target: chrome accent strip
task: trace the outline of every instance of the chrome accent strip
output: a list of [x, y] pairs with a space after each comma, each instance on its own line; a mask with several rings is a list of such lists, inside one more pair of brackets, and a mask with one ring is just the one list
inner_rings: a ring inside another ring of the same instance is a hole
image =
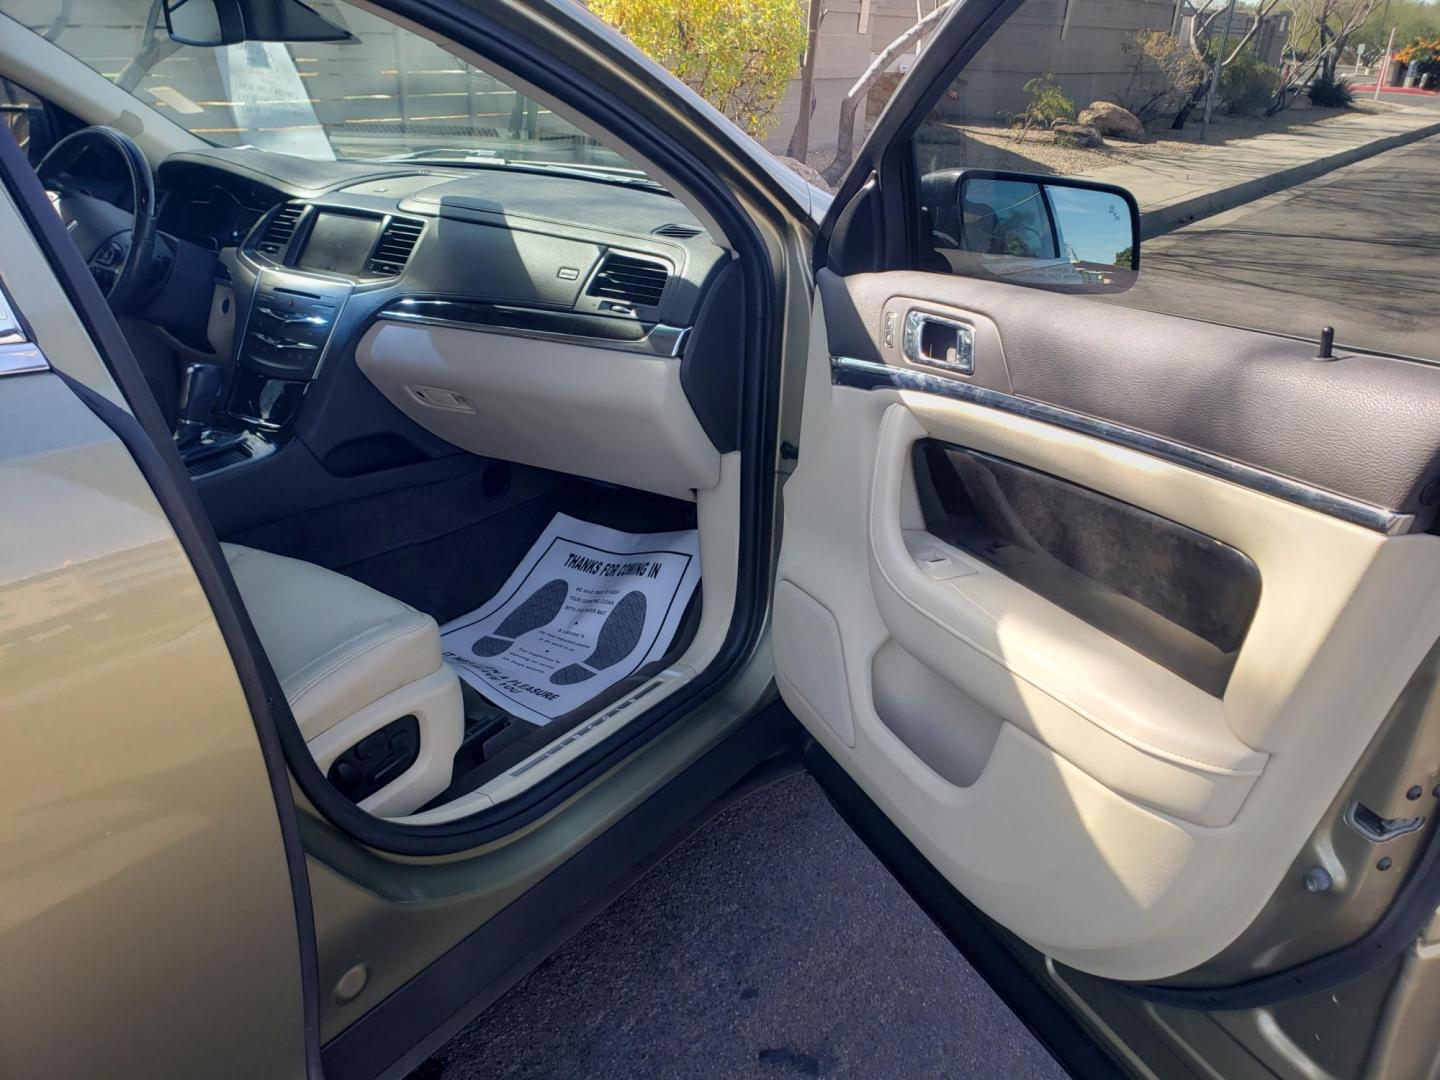
[[[519, 337], [668, 358], [681, 357], [690, 329], [656, 323], [644, 337], [636, 339], [617, 339], [497, 324], [470, 318], [456, 317], [466, 308], [465, 304], [441, 300], [405, 300], [408, 309], [428, 306], [428, 311], [407, 310], [393, 305], [378, 312], [377, 319], [423, 325], [440, 326], [505, 336]], [[521, 307], [506, 305], [493, 305], [507, 310], [524, 311]], [[569, 312], [547, 312], [542, 313], [565, 315]]]
[[[310, 277], [267, 267], [259, 270], [252, 285], [249, 301], [245, 308], [245, 319], [234, 349], [236, 371], [247, 370], [268, 379], [306, 383], [306, 392], [317, 379], [328, 356], [339, 325], [355, 287], [353, 282]], [[335, 304], [335, 311], [323, 346], [308, 377], [303, 379], [272, 374], [246, 366], [246, 347], [254, 314], [258, 311], [268, 313], [270, 309], [259, 303], [263, 289], [273, 290], [278, 288], [313, 295]], [[256, 425], [258, 431], [279, 431], [282, 425], [230, 411], [230, 403], [233, 399], [238, 381], [231, 386], [222, 411], [242, 422]]]
[[0, 345], [10, 345], [28, 342], [28, 337], [22, 324], [15, 312], [9, 298], [4, 289], [0, 286]]
[[29, 340], [24, 322], [15, 310], [5, 290], [0, 286], [0, 376], [17, 375], [50, 371], [51, 366], [40, 348]]
[[883, 387], [934, 394], [987, 407], [1056, 426], [1154, 456], [1387, 535], [1403, 534], [1413, 527], [1414, 517], [1299, 482], [1237, 461], [1129, 427], [1026, 398], [941, 376], [850, 357], [831, 357], [832, 379], [837, 384], [867, 389]]
[[51, 366], [39, 347], [24, 340], [16, 341], [12, 341], [0, 343], [0, 377], [14, 375], [44, 372], [51, 370]]

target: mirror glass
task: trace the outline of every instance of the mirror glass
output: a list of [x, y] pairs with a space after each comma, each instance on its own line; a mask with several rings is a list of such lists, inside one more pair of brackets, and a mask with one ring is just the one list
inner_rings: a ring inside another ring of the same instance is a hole
[[182, 44], [209, 47], [219, 46], [226, 43], [222, 30], [219, 12], [215, 0], [166, 0], [164, 9], [167, 32], [172, 39]]
[[1128, 202], [1115, 192], [1028, 178], [966, 176], [960, 181], [958, 251], [950, 258], [958, 272], [976, 272], [1021, 283], [1102, 290], [1127, 288], [1134, 281], [1132, 219]]

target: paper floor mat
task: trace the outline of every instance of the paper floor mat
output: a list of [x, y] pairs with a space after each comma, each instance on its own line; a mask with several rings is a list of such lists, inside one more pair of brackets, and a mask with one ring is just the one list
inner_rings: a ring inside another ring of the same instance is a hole
[[557, 514], [495, 596], [483, 606], [441, 627], [443, 656], [469, 684], [514, 715], [539, 726], [579, 708], [646, 663], [665, 655], [701, 576], [697, 530], [647, 534], [625, 533]]

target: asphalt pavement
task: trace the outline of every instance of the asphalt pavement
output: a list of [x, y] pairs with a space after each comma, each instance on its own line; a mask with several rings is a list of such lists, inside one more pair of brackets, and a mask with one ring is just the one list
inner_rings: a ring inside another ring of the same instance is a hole
[[1106, 298], [1111, 303], [1316, 339], [1322, 326], [1334, 326], [1338, 343], [1380, 351], [1433, 358], [1440, 354], [1435, 320], [1440, 303], [1440, 136], [1432, 136], [1143, 243], [1139, 281], [1129, 292]]
[[992, 1078], [1059, 1080], [1066, 1074], [971, 968], [834, 812], [814, 782], [802, 774], [775, 782], [718, 816], [627, 891], [613, 905], [421, 1067], [411, 1080], [480, 1080], [484, 1078], [738, 1078], [841, 1077], [872, 1078]]

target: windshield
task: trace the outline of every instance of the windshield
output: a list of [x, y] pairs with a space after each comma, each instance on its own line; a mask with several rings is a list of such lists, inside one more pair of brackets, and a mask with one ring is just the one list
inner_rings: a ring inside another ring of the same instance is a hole
[[438, 160], [469, 157], [612, 168], [639, 175], [628, 163], [565, 120], [430, 41], [339, 0], [311, 0], [310, 7], [354, 34], [355, 42], [287, 44], [253, 42], [216, 48], [181, 45], [168, 38], [158, 0], [0, 0], [0, 10], [43, 36], [197, 136], [218, 145], [251, 147], [319, 159], [347, 158], [368, 160], [417, 155]]

